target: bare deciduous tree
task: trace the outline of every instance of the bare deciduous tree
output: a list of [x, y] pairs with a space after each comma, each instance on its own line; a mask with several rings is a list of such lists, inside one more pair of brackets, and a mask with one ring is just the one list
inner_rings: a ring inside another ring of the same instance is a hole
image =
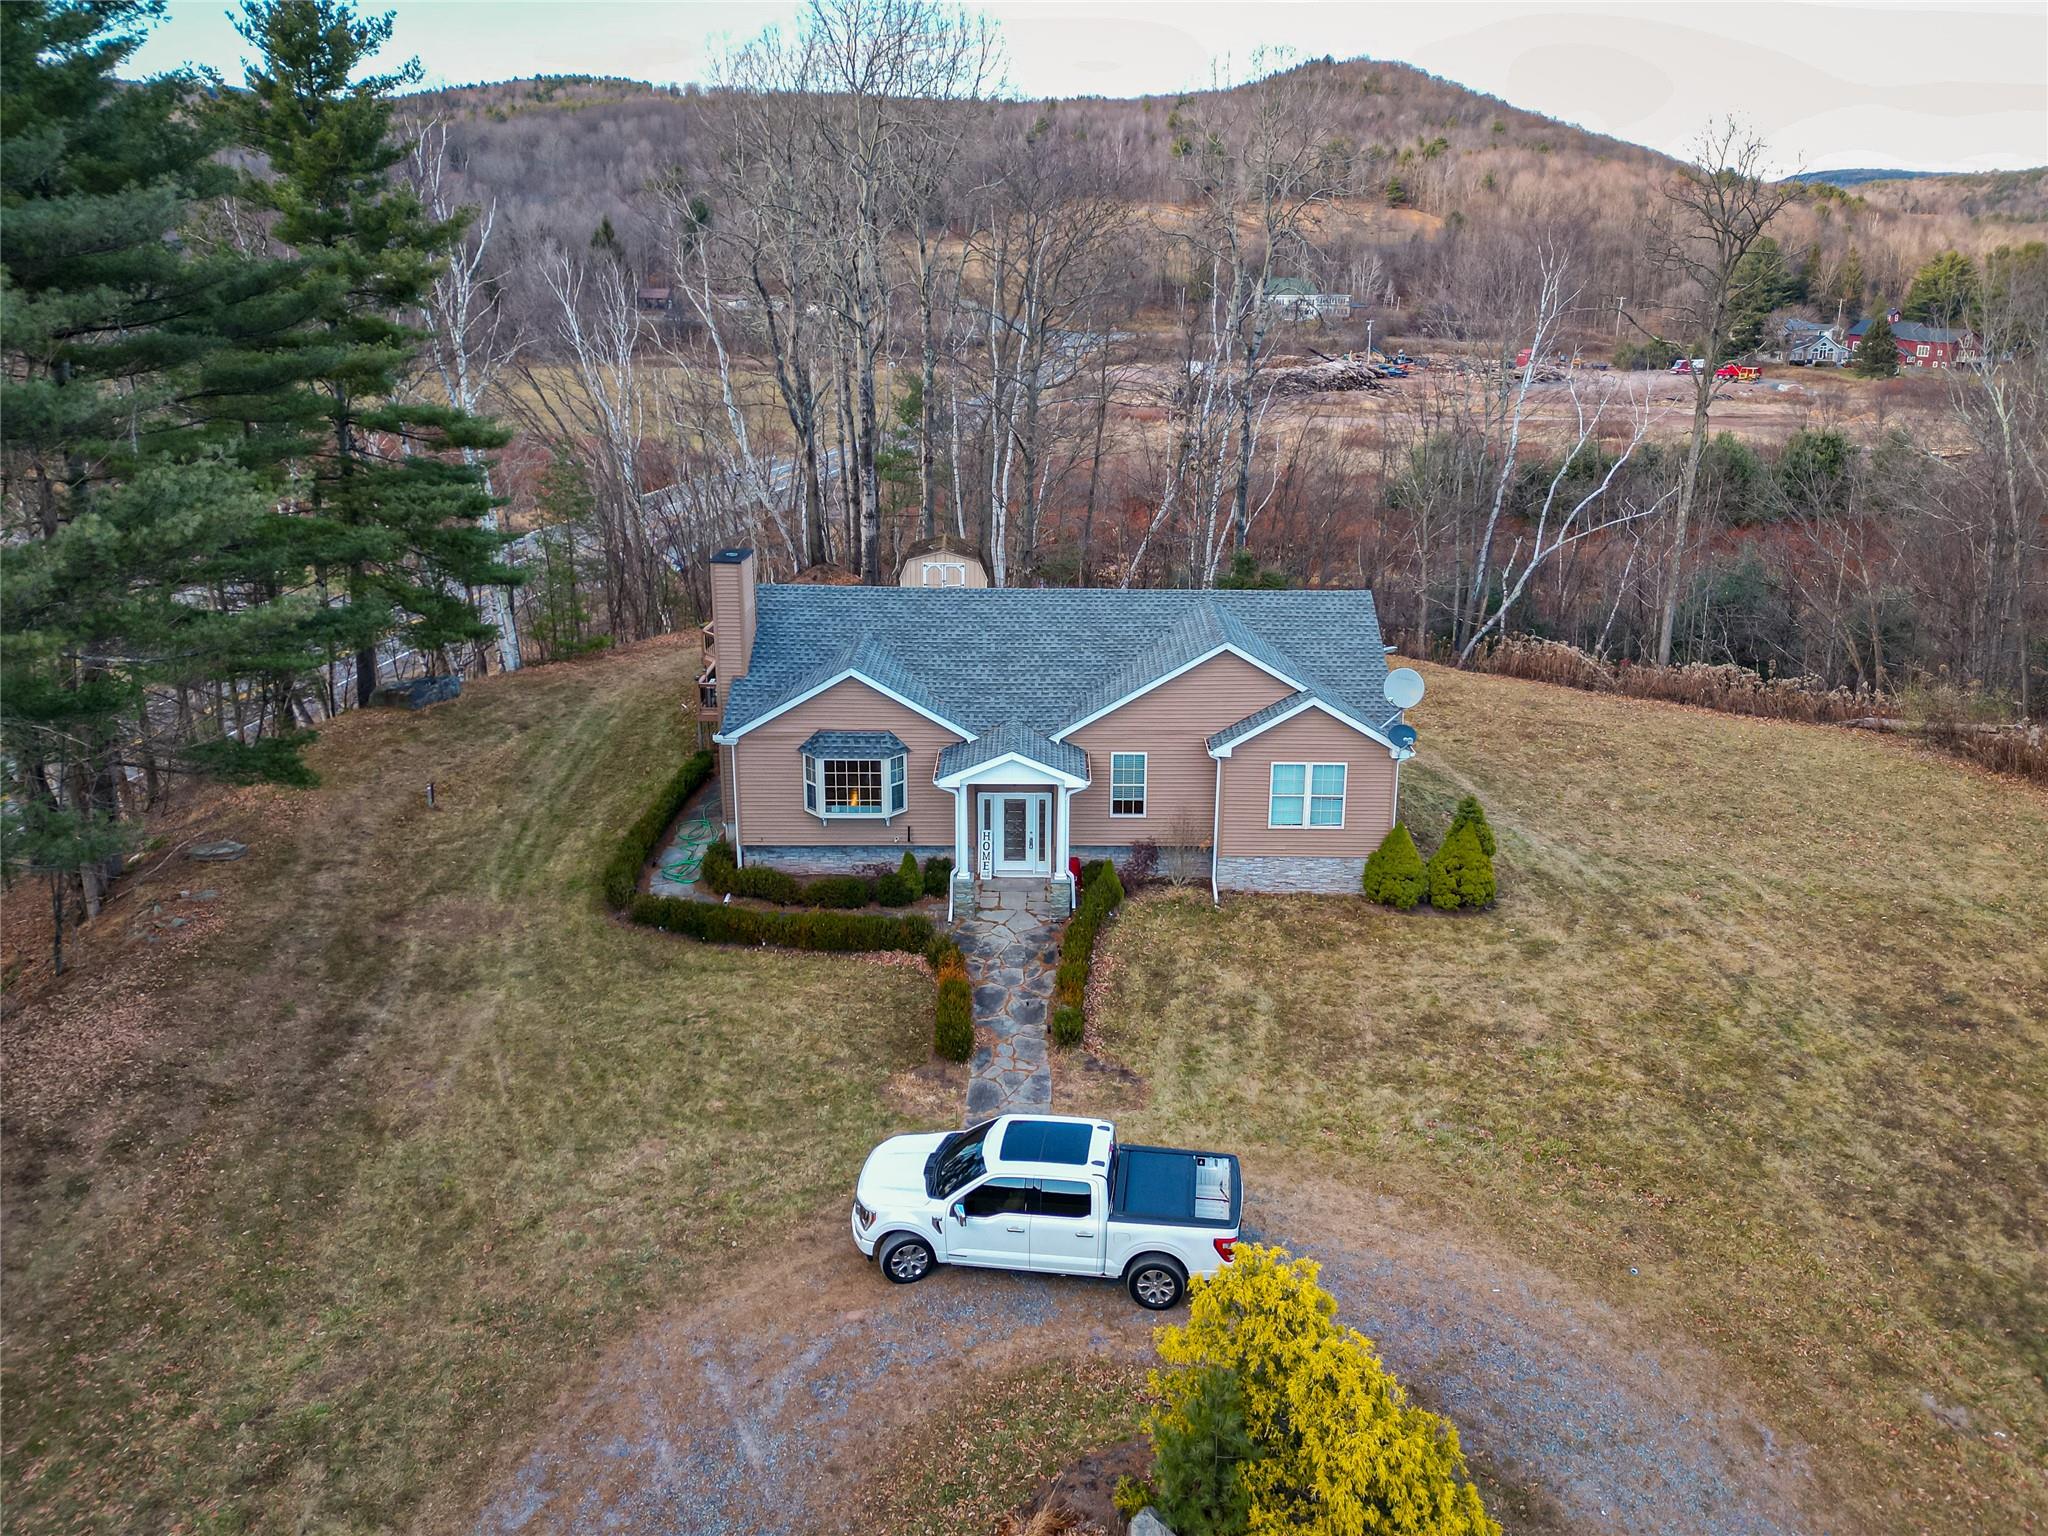
[[1691, 371], [1694, 405], [1689, 448], [1674, 505], [1670, 551], [1656, 652], [1659, 665], [1670, 664], [1687, 539], [1731, 309], [1739, 298], [1738, 265], [1794, 195], [1794, 184], [1767, 176], [1768, 145], [1731, 117], [1705, 130], [1690, 161], [1675, 174], [1665, 190], [1666, 210], [1656, 230], [1654, 258], [1661, 271], [1682, 281], [1681, 298], [1669, 311], [1680, 320], [1675, 340], [1687, 355], [1705, 359]]
[[[476, 213], [429, 288], [420, 317], [428, 341], [425, 358], [450, 406], [467, 414], [484, 414], [486, 398], [522, 344], [505, 317], [501, 302], [503, 278], [490, 264], [498, 211], [494, 201]], [[447, 123], [435, 120], [416, 129], [403, 170], [430, 218], [438, 223], [455, 219], [461, 206], [453, 192]], [[509, 590], [497, 586], [484, 593], [484, 615], [496, 630], [501, 665], [509, 672], [521, 668], [521, 649]], [[496, 495], [490, 464], [481, 464], [485, 492]], [[481, 457], [474, 448], [462, 448], [464, 462], [476, 467]], [[495, 533], [498, 526], [495, 512], [486, 512], [481, 524]]]

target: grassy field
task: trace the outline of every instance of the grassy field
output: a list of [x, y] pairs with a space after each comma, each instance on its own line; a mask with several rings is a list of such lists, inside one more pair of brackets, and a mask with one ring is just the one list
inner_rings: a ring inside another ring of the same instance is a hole
[[1418, 761], [1403, 772], [1403, 811], [1427, 852], [1462, 792], [1480, 794], [1500, 837], [1503, 899], [1488, 915], [1394, 914], [1342, 898], [1230, 901], [1220, 913], [1192, 895], [1133, 902], [1106, 941], [1105, 1049], [1144, 1078], [1144, 1097], [1121, 1109], [1130, 1135], [1245, 1147], [1261, 1177], [1298, 1169], [1398, 1198], [1579, 1280], [1671, 1340], [1706, 1346], [1776, 1422], [1815, 1445], [1814, 1463], [1847, 1531], [2034, 1530], [2048, 1506], [2048, 802], [2039, 793], [1851, 732], [1749, 721], [1434, 669]]
[[[891, 1075], [929, 1060], [929, 978], [864, 960], [706, 949], [601, 918], [591, 882], [600, 851], [686, 750], [679, 707], [696, 653], [658, 646], [485, 683], [432, 713], [355, 715], [330, 728], [311, 758], [325, 782], [311, 794], [241, 791], [172, 836], [238, 836], [253, 849], [242, 863], [205, 867], [174, 857], [118, 907], [67, 990], [8, 1023], [5, 1472], [8, 1525], [16, 1530], [375, 1530], [452, 1524], [468, 1512], [496, 1457], [638, 1311], [686, 1295], [784, 1214], [811, 1211], [901, 1115], [888, 1107]], [[124, 922], [157, 934], [111, 955]], [[220, 896], [201, 904], [176, 894], [203, 884]]]
[[[606, 1346], [775, 1250], [778, 1222], [837, 1202], [866, 1145], [890, 1129], [951, 1116], [960, 1090], [928, 1072], [928, 980], [869, 960], [707, 949], [603, 919], [590, 882], [600, 853], [683, 752], [692, 649], [663, 643], [483, 684], [435, 711], [350, 716], [322, 738], [316, 792], [239, 791], [194, 803], [86, 943], [74, 978], [6, 1018], [5, 1499], [10, 1525], [32, 1531], [456, 1529]], [[1057, 1068], [1061, 1108], [1116, 1108], [1134, 1136], [1242, 1147], [1263, 1184], [1301, 1175], [1381, 1194], [1584, 1284], [1652, 1336], [1723, 1362], [1770, 1421], [1809, 1440], [1844, 1531], [2026, 1530], [2043, 1520], [2048, 1316], [2048, 800], [1892, 742], [1434, 671], [1403, 807], [1427, 846], [1465, 788], [1484, 796], [1502, 840], [1503, 902], [1486, 916], [1391, 915], [1350, 900], [1135, 899], [1104, 944], [1106, 1044], [1141, 1080], [1101, 1091]], [[1006, 1385], [1028, 1455], [984, 1488], [946, 1473], [945, 1443], [904, 1451], [938, 1529], [966, 1529], [1091, 1441], [1128, 1433], [1133, 1402], [1102, 1394], [1081, 1426], [1039, 1409], [1072, 1396], [1051, 1378]], [[252, 845], [239, 864], [191, 864], [181, 844], [226, 835]]]

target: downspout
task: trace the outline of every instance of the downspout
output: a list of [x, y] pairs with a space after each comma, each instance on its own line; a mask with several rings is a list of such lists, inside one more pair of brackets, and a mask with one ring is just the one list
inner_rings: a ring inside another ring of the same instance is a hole
[[741, 868], [745, 867], [744, 841], [741, 833], [738, 785], [737, 741], [731, 744], [732, 779], [731, 792], [735, 866]]
[[1220, 907], [1220, 893], [1218, 885], [1218, 863], [1220, 852], [1220, 810], [1222, 767], [1223, 757], [1217, 754], [1214, 759], [1216, 764], [1215, 792], [1212, 810], [1212, 830], [1211, 887], [1213, 905]]
[[960, 833], [962, 813], [961, 799], [965, 791], [959, 787], [951, 790], [955, 803], [953, 836], [954, 866], [948, 873], [947, 880], [948, 908], [947, 921], [949, 928], [955, 921], [955, 896], [960, 870], [960, 863], [963, 852]]

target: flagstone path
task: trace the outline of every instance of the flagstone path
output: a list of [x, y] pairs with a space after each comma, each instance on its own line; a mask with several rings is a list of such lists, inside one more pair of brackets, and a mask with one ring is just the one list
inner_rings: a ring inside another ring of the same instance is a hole
[[1047, 1111], [1052, 1106], [1047, 1023], [1058, 958], [1057, 927], [1067, 914], [1046, 883], [1034, 881], [986, 881], [977, 886], [974, 908], [957, 926], [956, 939], [966, 957], [972, 979], [976, 1046], [971, 1060], [965, 1124], [1011, 1112]]

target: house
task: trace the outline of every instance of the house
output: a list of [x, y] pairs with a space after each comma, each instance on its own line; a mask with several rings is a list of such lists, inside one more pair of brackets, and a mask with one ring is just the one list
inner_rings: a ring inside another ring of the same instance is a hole
[[1365, 861], [1395, 820], [1400, 763], [1412, 754], [1413, 733], [1387, 698], [1385, 652], [1370, 592], [757, 586], [754, 552], [729, 548], [711, 560], [724, 827], [741, 860], [805, 872], [857, 870], [898, 862], [904, 850], [954, 858], [953, 903], [969, 900], [977, 880], [1044, 879], [1071, 902], [1070, 859], [1126, 858], [1140, 842], [1183, 857], [1197, 849], [1215, 890], [1354, 891]]
[[1838, 328], [1794, 317], [1785, 320], [1779, 337], [1784, 360], [1789, 364], [1803, 366], [1845, 366], [1851, 358], [1851, 348], [1841, 340]]
[[1294, 319], [1347, 319], [1351, 315], [1351, 294], [1321, 293], [1307, 279], [1283, 277], [1267, 279], [1263, 289], [1265, 305]]
[[[1971, 332], [1903, 320], [1896, 309], [1887, 315], [1902, 368], [1944, 369], [1956, 366], [1974, 366], [1982, 361], [1981, 345]], [[1846, 338], [1852, 354], [1872, 324], [1867, 318], [1851, 327]]]
[[664, 282], [651, 282], [637, 289], [636, 300], [639, 310], [650, 312], [667, 312], [673, 309], [673, 289]]
[[987, 564], [979, 552], [956, 535], [942, 532], [935, 537], [916, 541], [905, 550], [898, 564], [897, 585], [903, 587], [929, 587], [985, 588], [990, 585]]

